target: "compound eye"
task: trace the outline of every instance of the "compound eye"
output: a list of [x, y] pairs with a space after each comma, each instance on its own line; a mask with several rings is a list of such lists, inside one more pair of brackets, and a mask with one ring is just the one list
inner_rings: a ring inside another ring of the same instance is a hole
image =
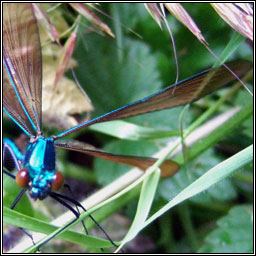
[[53, 177], [52, 184], [52, 190], [56, 190], [54, 191], [61, 189], [59, 188], [63, 185], [64, 179], [63, 175], [61, 173], [57, 171]]
[[16, 177], [16, 182], [18, 185], [19, 186], [23, 188], [26, 188], [28, 186], [29, 180], [29, 174], [27, 169], [23, 168], [24, 169], [20, 169], [17, 174]]

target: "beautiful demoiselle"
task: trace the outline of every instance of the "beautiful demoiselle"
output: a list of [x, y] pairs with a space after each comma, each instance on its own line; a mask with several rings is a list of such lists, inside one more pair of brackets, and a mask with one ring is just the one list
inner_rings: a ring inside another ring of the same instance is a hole
[[[128, 117], [187, 104], [199, 99], [236, 79], [232, 73], [223, 66], [205, 71], [192, 77], [170, 86], [150, 96], [78, 125], [59, 134], [45, 138], [41, 129], [42, 117], [42, 61], [40, 39], [32, 4], [28, 3], [4, 3], [3, 8], [3, 60], [4, 64], [3, 97], [4, 112], [30, 137], [27, 148], [24, 154], [17, 149], [16, 145], [9, 140], [4, 140], [4, 158], [11, 157], [18, 172], [16, 176], [4, 170], [4, 173], [15, 179], [20, 187], [24, 188], [13, 204], [13, 209], [27, 189], [31, 198], [42, 200], [49, 196], [60, 202], [74, 213], [77, 219], [80, 213], [68, 205], [63, 199], [80, 206], [75, 200], [54, 192], [62, 186], [64, 180], [62, 174], [56, 170], [55, 161], [55, 148], [61, 148], [76, 151], [108, 160], [133, 166], [145, 170], [154, 163], [157, 159], [144, 157], [111, 154], [106, 152], [91, 149], [77, 142], [56, 142], [60, 139], [83, 128], [94, 124]], [[228, 64], [229, 68], [239, 77], [245, 74], [252, 65], [246, 61], [236, 61]], [[179, 165], [171, 160], [167, 160], [160, 166], [162, 177], [170, 177], [178, 171]]]

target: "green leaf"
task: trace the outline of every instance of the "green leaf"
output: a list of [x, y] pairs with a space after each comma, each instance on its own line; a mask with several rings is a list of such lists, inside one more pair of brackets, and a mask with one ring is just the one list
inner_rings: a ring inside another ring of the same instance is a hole
[[[219, 57], [219, 59], [223, 62], [225, 62], [230, 56], [233, 52], [237, 50], [237, 49], [242, 43], [245, 39], [241, 34], [237, 33], [235, 33], [232, 37], [231, 39]], [[218, 61], [212, 66], [215, 67], [221, 64]]]
[[178, 131], [163, 131], [148, 127], [145, 127], [128, 122], [121, 120], [118, 120], [114, 121], [96, 124], [90, 127], [89, 129], [103, 133], [117, 138], [129, 140], [147, 140], [163, 138], [180, 135]]
[[[3, 221], [5, 223], [24, 228], [24, 229], [33, 231], [47, 234], [51, 234], [52, 232], [56, 232], [57, 228], [53, 225], [48, 223], [28, 216], [20, 213], [14, 210], [12, 210], [4, 206], [3, 208], [4, 216]], [[104, 248], [112, 246], [109, 241], [101, 239], [75, 232], [71, 231], [66, 231], [65, 233], [61, 233], [59, 236], [61, 239], [84, 246], [96, 248]], [[27, 251], [32, 252], [36, 250], [38, 245], [38, 244], [32, 247]], [[59, 229], [63, 228], [67, 224], [65, 223]], [[48, 238], [46, 236], [46, 241]]]
[[253, 147], [252, 145], [233, 156], [222, 162], [216, 166], [211, 169], [183, 190], [168, 203], [161, 209], [152, 216], [145, 222], [144, 227], [148, 225], [157, 218], [176, 205], [182, 202], [187, 199], [188, 199], [209, 188], [213, 185], [220, 181], [229, 176], [240, 168], [249, 163], [253, 160]]
[[253, 205], [242, 205], [233, 207], [228, 214], [224, 217], [217, 221], [217, 228], [208, 235], [205, 240], [205, 244], [199, 249], [198, 253], [253, 253], [254, 249], [253, 232]]
[[[248, 92], [244, 90], [240, 90], [238, 94], [236, 95], [235, 100], [235, 104], [241, 106], [246, 106], [253, 103], [253, 98]], [[243, 123], [242, 130], [243, 134], [247, 135], [248, 137], [252, 139], [253, 137], [253, 116], [247, 120]], [[250, 90], [252, 91], [251, 87]]]
[[137, 234], [148, 216], [155, 194], [156, 190], [160, 177], [160, 170], [154, 167], [155, 171], [146, 178], [143, 183], [141, 191], [139, 200], [136, 214], [132, 224], [128, 232], [119, 247], [119, 249], [123, 247], [124, 243], [125, 244], [134, 238]]
[[[111, 4], [111, 15], [112, 13], [115, 18], [115, 13], [118, 13], [120, 20], [121, 24], [117, 22], [114, 21], [114, 26], [118, 26], [115, 24], [124, 25], [122, 24], [127, 24], [127, 26], [121, 26], [125, 33], [127, 30], [131, 31], [135, 28], [137, 23], [142, 20], [143, 20], [149, 17], [145, 9], [144, 4], [140, 3], [133, 3], [133, 5], [125, 5], [122, 3], [114, 3], [116, 4]], [[133, 32], [136, 33], [136, 31]]]
[[[174, 178], [170, 179], [166, 179], [162, 181], [159, 190], [160, 195], [164, 197], [167, 200], [169, 200], [176, 194], [194, 181], [220, 162], [221, 162], [221, 158], [217, 156], [212, 149], [211, 149], [200, 155], [200, 157], [193, 162], [189, 162], [187, 168], [189, 170], [182, 169]], [[208, 193], [203, 193], [191, 199], [194, 202], [204, 204], [213, 202], [213, 200], [221, 200], [219, 201], [231, 200], [235, 198], [237, 194], [234, 186], [231, 180], [225, 179], [214, 186], [208, 190]]]
[[135, 229], [132, 230], [132, 237], [129, 237], [129, 239], [136, 236], [139, 232], [157, 218], [170, 209], [174, 206], [195, 195], [207, 189], [214, 184], [215, 184], [240, 168], [245, 165], [252, 161], [253, 157], [253, 148], [254, 147], [250, 146], [232, 157], [224, 161], [213, 168], [190, 185], [186, 188], [160, 210], [153, 215], [145, 221], [145, 223]]
[[[106, 112], [122, 106], [136, 100], [138, 100], [160, 89], [161, 87], [161, 83], [159, 79], [159, 74], [156, 68], [157, 63], [154, 57], [150, 52], [148, 46], [142, 42], [133, 40], [125, 39], [124, 49], [117, 49], [114, 42], [110, 44], [108, 40], [102, 40], [101, 36], [91, 35], [89, 40], [86, 41], [86, 46], [87, 52], [84, 54], [80, 54], [85, 50], [85, 46], [81, 37], [78, 41], [74, 56], [77, 60], [79, 64], [76, 70], [80, 84], [83, 84], [87, 93], [91, 99], [95, 108], [94, 115], [97, 116]], [[118, 51], [122, 50], [124, 56], [121, 63], [118, 59]]]

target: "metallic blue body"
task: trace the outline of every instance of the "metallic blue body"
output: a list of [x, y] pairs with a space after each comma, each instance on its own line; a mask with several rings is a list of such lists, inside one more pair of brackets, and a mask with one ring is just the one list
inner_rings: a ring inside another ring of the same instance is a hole
[[54, 176], [56, 172], [55, 165], [55, 153], [54, 142], [52, 138], [45, 138], [41, 136], [36, 138], [34, 141], [30, 141], [26, 151], [24, 160], [23, 165], [28, 171], [29, 175], [29, 186], [30, 196], [35, 199], [39, 199], [41, 200], [47, 197], [48, 193], [51, 189], [51, 184]]
[[56, 172], [55, 165], [55, 150], [54, 141], [51, 137], [47, 138], [41, 136], [33, 138], [29, 141], [27, 149], [24, 155], [13, 141], [7, 138], [3, 140], [4, 144], [8, 144], [18, 160], [21, 161], [23, 167], [28, 170], [29, 178], [28, 187], [30, 195], [33, 199], [38, 199], [42, 200], [47, 197], [48, 194], [51, 190], [51, 186], [54, 176]]

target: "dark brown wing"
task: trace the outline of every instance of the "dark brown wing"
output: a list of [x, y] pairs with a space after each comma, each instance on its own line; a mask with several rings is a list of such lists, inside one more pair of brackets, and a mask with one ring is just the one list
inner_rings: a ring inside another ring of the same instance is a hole
[[[22, 127], [31, 134], [35, 133], [34, 130], [39, 131], [40, 133], [41, 121], [41, 108], [42, 86], [42, 61], [39, 34], [31, 3], [3, 3], [3, 50], [4, 64], [8, 74], [4, 70], [3, 99], [4, 107], [6, 110], [20, 125]], [[9, 74], [9, 82], [7, 77]]]
[[[150, 112], [174, 107], [186, 104], [195, 101], [216, 90], [230, 82], [236, 79], [232, 73], [223, 66], [222, 66], [205, 71], [171, 86], [143, 99], [127, 105], [113, 111], [70, 129], [54, 137], [56, 139], [62, 138], [68, 134], [80, 129], [96, 123], [125, 118], [141, 114]], [[243, 76], [252, 66], [250, 62], [246, 61], [235, 61], [227, 64], [232, 71], [239, 77]]]
[[[99, 150], [88, 144], [77, 141], [74, 141], [70, 140], [70, 141], [63, 143], [55, 143], [56, 148], [66, 149], [68, 150], [75, 151], [96, 157], [97, 157], [110, 161], [114, 162], [128, 165], [136, 167], [144, 171], [149, 167], [155, 163], [158, 159], [154, 158], [123, 155], [112, 154]], [[166, 160], [160, 167], [161, 171], [161, 176], [164, 177], [169, 177], [175, 174], [179, 169], [179, 165], [175, 162], [170, 160]]]
[[6, 111], [10, 116], [10, 117], [14, 119], [20, 127], [24, 130], [27, 135], [29, 135], [33, 134], [33, 128], [24, 111], [21, 105], [13, 87], [11, 86], [10, 81], [6, 68], [3, 65], [3, 105]]

